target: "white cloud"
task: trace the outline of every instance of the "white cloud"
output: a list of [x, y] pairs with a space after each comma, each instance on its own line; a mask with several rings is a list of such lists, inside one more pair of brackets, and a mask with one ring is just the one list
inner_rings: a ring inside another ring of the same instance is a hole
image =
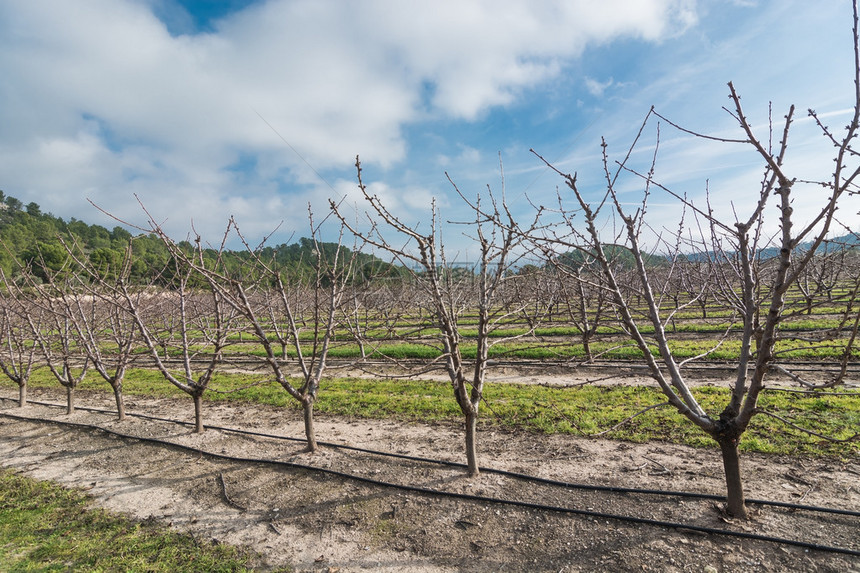
[[587, 0], [561, 2], [475, 1], [466, 3], [451, 0], [431, 3], [387, 2], [364, 3], [362, 12], [369, 20], [385, 23], [375, 32], [380, 41], [401, 52], [409, 75], [434, 83], [435, 89], [431, 103], [443, 112], [471, 120], [490, 106], [508, 103], [523, 89], [561, 73], [561, 59], [577, 58], [589, 44], [606, 42], [621, 36], [658, 40], [694, 23], [693, 3], [682, 0], [660, 0], [591, 2]]
[[614, 82], [612, 77], [604, 82], [600, 82], [587, 76], [584, 80], [587, 91], [592, 95], [596, 97], [602, 97], [606, 89], [612, 86]]
[[460, 143], [455, 146], [459, 151], [456, 157], [451, 157], [447, 155], [439, 155], [436, 159], [437, 164], [441, 167], [446, 168], [452, 164], [456, 164], [460, 166], [464, 165], [476, 165], [481, 161], [482, 157], [481, 151], [471, 146]]
[[[475, 120], [494, 106], [507, 105], [559, 74], [590, 45], [607, 43], [620, 36], [659, 42], [696, 22], [693, 0], [531, 1], [448, 0], [440, 2], [275, 0], [259, 3], [215, 23], [212, 33], [173, 36], [153, 12], [172, 14], [173, 30], [190, 25], [168, 0], [9, 0], [0, 4], [0, 148], [4, 190], [24, 200], [35, 200], [60, 215], [97, 220], [83, 200], [87, 196], [118, 215], [132, 217], [137, 208], [132, 195], [138, 192], [155, 212], [166, 213], [179, 226], [194, 218], [200, 226], [218, 227], [231, 209], [252, 221], [246, 227], [265, 228], [275, 211], [295, 212], [307, 189], [294, 198], [286, 194], [289, 189], [311, 185], [315, 195], [331, 193], [305, 161], [318, 170], [349, 169], [357, 153], [367, 162], [389, 170], [409, 154], [404, 128], [429, 118]], [[228, 167], [253, 156], [257, 172], [239, 175]], [[294, 154], [258, 116], [258, 112], [296, 150]], [[425, 202], [427, 193], [412, 192], [407, 203]], [[478, 150], [464, 148], [465, 160], [480, 158]]]

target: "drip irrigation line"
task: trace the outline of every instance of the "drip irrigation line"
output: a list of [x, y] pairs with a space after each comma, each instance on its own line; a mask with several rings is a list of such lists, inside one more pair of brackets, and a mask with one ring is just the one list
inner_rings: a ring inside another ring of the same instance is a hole
[[[763, 389], [772, 392], [776, 391], [780, 392], [800, 394], [810, 395], [822, 397], [839, 396], [855, 396], [859, 395], [855, 392], [845, 392], [827, 391], [827, 389], [814, 389], [816, 388], [801, 389], [778, 387], [767, 387]], [[851, 388], [853, 387], [845, 386], [847, 388]]]
[[[481, 472], [519, 479], [529, 482], [565, 488], [610, 493], [634, 494], [723, 501], [725, 496], [705, 493], [610, 486], [568, 482], [488, 467], [479, 467]], [[467, 468], [465, 463], [374, 450], [319, 440], [318, 445], [338, 449], [387, 457], [450, 467]], [[745, 499], [745, 504], [775, 507], [792, 510], [834, 514], [860, 518], [860, 511], [758, 499]], [[214, 425], [205, 424], [208, 429], [238, 434], [301, 443], [306, 443], [305, 439]], [[126, 415], [143, 419], [165, 422], [185, 426], [194, 426], [195, 423], [139, 413], [126, 413]], [[111, 410], [81, 406], [76, 409], [104, 414], [116, 414]], [[65, 406], [47, 402], [29, 401], [33, 404], [59, 408]], [[11, 398], [0, 397], [3, 400], [15, 400]]]
[[[563, 359], [553, 360], [518, 358], [511, 359], [501, 358], [493, 358], [491, 366], [538, 369], [575, 366], [584, 370], [614, 370], [622, 369], [647, 371], [649, 367], [637, 360], [620, 358], [605, 361], [597, 360], [590, 363], [574, 359], [567, 360]], [[787, 364], [796, 370], [806, 372], [837, 371], [841, 369], [831, 361], [793, 360]], [[709, 371], [736, 371], [738, 365], [722, 360], [703, 360], [685, 365], [684, 370]], [[329, 365], [338, 368], [355, 365], [387, 367], [393, 364], [387, 360], [362, 359], [357, 362], [354, 358], [336, 359], [329, 360]], [[426, 366], [431, 362], [426, 359], [416, 358], [398, 359], [397, 364], [409, 366]], [[230, 357], [230, 363], [237, 365], [260, 365], [260, 361], [255, 359], [246, 360], [239, 357]], [[853, 362], [848, 368], [849, 372], [856, 373], [860, 371]], [[200, 357], [192, 359], [192, 362], [208, 362], [209, 358]], [[439, 365], [436, 370], [445, 371], [444, 365]]]
[[860, 550], [822, 545], [814, 543], [730, 530], [606, 513], [580, 509], [546, 505], [530, 502], [443, 491], [382, 481], [334, 470], [286, 461], [258, 458], [240, 457], [217, 453], [160, 439], [128, 435], [94, 425], [74, 422], [27, 417], [0, 412], [0, 416], [13, 419], [64, 426], [100, 432], [127, 440], [154, 444], [165, 447], [225, 461], [297, 469], [324, 474], [370, 485], [425, 495], [545, 511], [582, 516], [586, 517], [697, 532], [712, 535], [720, 535], [773, 543], [826, 552], [850, 555], [860, 557]]

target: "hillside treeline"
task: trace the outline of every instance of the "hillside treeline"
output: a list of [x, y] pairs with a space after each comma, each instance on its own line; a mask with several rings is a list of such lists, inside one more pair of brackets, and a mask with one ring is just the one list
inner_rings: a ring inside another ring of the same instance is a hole
[[[175, 265], [163, 241], [154, 234], [133, 234], [121, 226], [115, 226], [112, 230], [72, 218], [67, 221], [50, 213], [44, 213], [36, 202], [26, 204], [0, 190], [0, 267], [7, 276], [17, 276], [24, 268], [42, 280], [64, 272], [69, 264], [68, 249], [72, 249], [105, 273], [115, 273], [123, 263], [127, 254], [131, 249], [129, 280], [139, 284], [168, 283]], [[316, 257], [313, 240], [301, 238], [297, 243], [262, 247], [255, 255], [278, 268], [288, 277], [299, 279], [313, 276]], [[372, 255], [361, 253], [357, 257], [358, 280], [373, 276], [399, 276], [403, 270]], [[220, 253], [214, 249], [205, 249], [203, 255], [208, 258], [222, 257], [224, 268], [238, 272], [245, 267], [251, 254], [244, 249]], [[350, 249], [333, 243], [319, 243], [325, 257], [332, 259], [337, 248], [349, 254]], [[193, 245], [186, 241], [178, 244], [189, 252], [193, 252]]]

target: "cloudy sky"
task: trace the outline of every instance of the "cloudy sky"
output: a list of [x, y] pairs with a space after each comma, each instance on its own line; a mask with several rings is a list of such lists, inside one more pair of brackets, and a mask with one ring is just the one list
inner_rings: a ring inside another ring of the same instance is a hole
[[[851, 5], [847, 0], [522, 0], [221, 0], [3, 0], [0, 4], [0, 189], [26, 203], [35, 200], [47, 213], [115, 226], [86, 200], [124, 219], [144, 222], [135, 194], [174, 236], [184, 237], [192, 224], [206, 237], [214, 241], [231, 214], [254, 241], [278, 228], [271, 241], [278, 244], [307, 234], [307, 203], [322, 219], [330, 196], [356, 204], [355, 157], [361, 155], [366, 184], [406, 221], [426, 225], [431, 197], [436, 197], [444, 219], [464, 218], [464, 209], [445, 177], [446, 170], [466, 195], [502, 187], [501, 156], [507, 201], [525, 218], [532, 203], [551, 203], [561, 181], [528, 152], [531, 147], [565, 171], [577, 171], [584, 188], [596, 196], [601, 192], [600, 137], [606, 137], [612, 157], [622, 157], [650, 106], [690, 129], [736, 137], [736, 123], [720, 108], [728, 104], [726, 83], [733, 80], [757, 129], [766, 140], [769, 102], [778, 121], [792, 103], [799, 107], [788, 165], [799, 178], [816, 180], [829, 177], [831, 149], [805, 115], [813, 107], [836, 128], [847, 123], [852, 103]], [[657, 179], [681, 193], [698, 196], [708, 187], [717, 209], [741, 209], [757, 191], [762, 163], [744, 146], [704, 144], [661, 125]], [[679, 210], [667, 196], [654, 196], [652, 212], [656, 228], [673, 225]], [[646, 164], [656, 138], [656, 122], [649, 124], [638, 153]], [[639, 200], [641, 185], [625, 182], [632, 202]]]

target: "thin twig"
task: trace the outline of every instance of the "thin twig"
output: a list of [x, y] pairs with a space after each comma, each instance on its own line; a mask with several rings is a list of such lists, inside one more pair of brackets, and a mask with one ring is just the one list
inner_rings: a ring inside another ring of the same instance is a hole
[[827, 436], [802, 427], [776, 414], [759, 408], [756, 413], [763, 414], [774, 418], [797, 430], [833, 443], [847, 443], [857, 441], [860, 437], [860, 433], [856, 433], [851, 437], [843, 439], [838, 439]]
[[622, 421], [608, 429], [598, 433], [592, 434], [586, 434], [590, 436], [598, 437], [606, 434], [613, 431], [623, 425], [642, 414], [650, 410], [655, 409], [661, 407], [670, 405], [669, 401], [652, 405], [644, 408]]
[[218, 475], [222, 491], [222, 495], [226, 503], [231, 506], [242, 511], [247, 511], [247, 508], [239, 504], [232, 499], [227, 492], [226, 481], [224, 477], [223, 472]]
[[652, 463], [661, 467], [662, 471], [657, 473], [664, 474], [671, 474], [673, 470], [671, 470], [661, 463], [646, 456], [643, 456], [643, 458]]

